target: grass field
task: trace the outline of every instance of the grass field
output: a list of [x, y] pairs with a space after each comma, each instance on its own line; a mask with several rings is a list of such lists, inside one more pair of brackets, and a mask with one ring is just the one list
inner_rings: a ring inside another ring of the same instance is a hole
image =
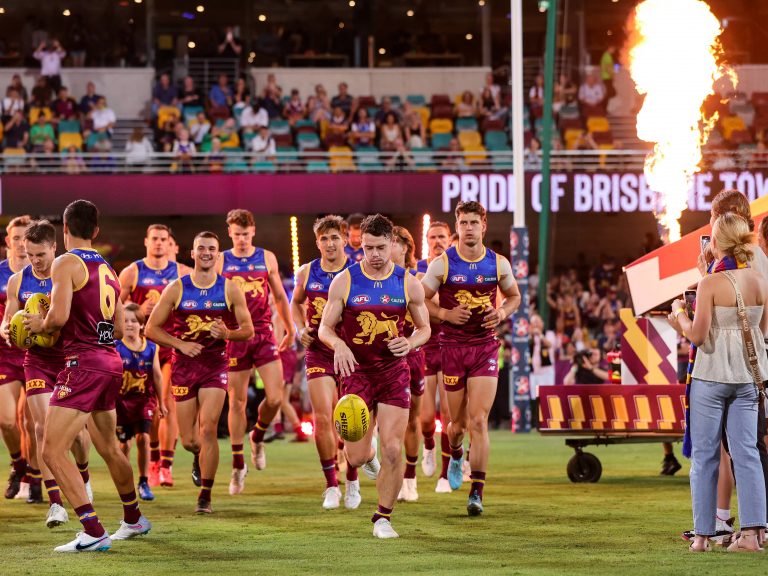
[[[45, 506], [30, 506], [20, 501], [0, 501], [0, 574], [152, 575], [299, 574], [567, 574], [596, 576], [606, 574], [756, 574], [765, 567], [763, 555], [729, 555], [719, 548], [708, 554], [690, 554], [678, 534], [691, 525], [687, 462], [675, 478], [658, 477], [662, 452], [659, 445], [619, 446], [591, 449], [603, 461], [603, 478], [596, 484], [572, 484], [566, 477], [565, 466], [572, 453], [559, 438], [495, 432], [485, 497], [486, 513], [480, 518], [468, 518], [465, 511], [467, 489], [448, 495], [434, 494], [434, 479], [423, 478], [419, 467], [419, 503], [397, 505], [392, 521], [402, 538], [383, 542], [372, 538], [370, 518], [376, 499], [373, 483], [360, 475], [364, 502], [357, 511], [321, 509], [322, 478], [313, 444], [276, 443], [268, 446], [268, 469], [249, 473], [244, 496], [227, 496], [230, 460], [228, 444], [222, 443], [222, 460], [214, 492], [212, 516], [199, 517], [192, 514], [197, 492], [189, 476], [191, 457], [180, 451], [174, 467], [176, 485], [173, 489], [156, 488], [156, 500], [141, 507], [155, 525], [149, 537], [116, 543], [111, 551], [101, 554], [65, 555], [52, 553], [53, 546], [69, 541], [80, 528], [76, 521], [50, 531], [44, 526]], [[121, 508], [102, 462], [94, 454], [91, 466], [97, 511], [103, 523], [113, 532], [121, 517]], [[0, 462], [8, 462], [7, 453], [1, 452]]]

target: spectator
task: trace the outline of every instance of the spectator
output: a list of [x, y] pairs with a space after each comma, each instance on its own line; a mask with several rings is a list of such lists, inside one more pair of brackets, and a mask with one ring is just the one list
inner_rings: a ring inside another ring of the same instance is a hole
[[154, 152], [154, 148], [149, 140], [144, 134], [144, 130], [140, 125], [134, 128], [132, 133], [126, 144], [125, 150], [126, 154], [126, 164], [131, 165], [146, 164], [151, 158]]
[[274, 139], [271, 135], [267, 126], [261, 126], [258, 132], [251, 142], [251, 150], [254, 152], [254, 161], [274, 161], [276, 152], [276, 144]]
[[87, 115], [95, 109], [98, 101], [102, 96], [96, 93], [95, 83], [91, 82], [87, 82], [86, 93], [80, 100], [80, 108], [83, 115]]
[[577, 305], [573, 294], [569, 292], [564, 295], [562, 302], [559, 306], [559, 318], [562, 319], [564, 332], [568, 337], [573, 339], [574, 335], [577, 331], [581, 331], [582, 324], [581, 319], [581, 313]]
[[241, 111], [250, 105], [251, 97], [250, 89], [244, 76], [241, 75], [237, 80], [235, 85], [233, 111]]
[[260, 101], [253, 103], [245, 108], [240, 117], [240, 126], [244, 133], [251, 133], [258, 130], [260, 127], [269, 125], [269, 116], [267, 110], [262, 106]]
[[240, 141], [235, 120], [232, 118], [228, 118], [222, 125], [213, 127], [211, 132], [212, 136], [218, 137], [221, 141], [223, 148], [234, 148], [240, 146]]
[[464, 160], [463, 154], [458, 141], [456, 138], [452, 138], [449, 143], [448, 153], [445, 156], [441, 161], [441, 167], [450, 170], [466, 170], [466, 164]]
[[406, 101], [403, 108], [404, 114], [404, 126], [405, 138], [407, 145], [410, 149], [425, 147], [426, 137], [426, 130], [420, 113], [413, 109], [412, 103]]
[[273, 87], [268, 86], [265, 90], [264, 95], [260, 102], [260, 106], [265, 109], [270, 119], [280, 118], [282, 114], [283, 110], [282, 104], [277, 90]]
[[2, 102], [2, 122], [4, 123], [8, 122], [15, 112], [18, 111], [24, 112], [25, 104], [17, 89], [11, 85], [7, 88], [6, 96]]
[[313, 105], [310, 105], [309, 98], [306, 106], [308, 118], [314, 122], [319, 123], [323, 121], [330, 121], [331, 115], [331, 108], [326, 89], [319, 83], [315, 88], [315, 101]]
[[55, 121], [76, 119], [79, 115], [79, 109], [77, 103], [69, 94], [67, 87], [62, 86], [59, 90], [57, 99], [52, 102], [51, 107]]
[[362, 146], [371, 146], [375, 144], [376, 127], [375, 123], [371, 120], [366, 109], [362, 107], [357, 110], [357, 116], [355, 122], [352, 123], [349, 138], [349, 144], [354, 148]]
[[189, 128], [191, 136], [197, 146], [201, 145], [211, 129], [211, 124], [203, 111], [197, 113], [195, 118], [189, 122]]
[[46, 42], [41, 42], [34, 54], [34, 58], [40, 61], [41, 65], [41, 76], [45, 78], [49, 86], [57, 93], [61, 85], [61, 62], [67, 54], [56, 37]]
[[545, 331], [543, 321], [540, 315], [533, 313], [530, 321], [531, 337], [530, 347], [531, 357], [531, 370], [530, 385], [531, 411], [534, 421], [538, 422], [538, 390], [539, 386], [555, 385], [555, 354], [556, 348], [555, 335], [553, 331]]
[[540, 141], [536, 138], [532, 137], [528, 146], [525, 151], [525, 156], [524, 160], [526, 169], [537, 171], [541, 169], [542, 162], [540, 153], [541, 147]]
[[50, 137], [46, 137], [42, 144], [33, 148], [33, 153], [40, 155], [40, 158], [31, 158], [30, 163], [32, 170], [38, 172], [43, 173], [54, 172], [59, 165], [58, 159], [54, 155], [56, 150], [56, 146], [54, 142]]
[[209, 98], [213, 107], [230, 109], [233, 102], [233, 93], [226, 74], [220, 74], [216, 85], [212, 86], [209, 93]]
[[44, 108], [49, 106], [52, 99], [52, 91], [50, 86], [49, 86], [45, 77], [39, 76], [32, 90], [30, 106], [34, 108]]
[[283, 110], [283, 115], [289, 122], [292, 127], [298, 120], [303, 119], [306, 115], [306, 109], [301, 99], [300, 94], [298, 89], [292, 89], [290, 98]]
[[87, 172], [87, 166], [82, 156], [77, 148], [74, 145], [69, 147], [63, 160], [63, 168], [66, 174], [75, 175]]
[[620, 338], [618, 322], [617, 320], [606, 321], [602, 328], [602, 332], [598, 338], [598, 347], [604, 354], [614, 350], [620, 345]]
[[477, 107], [472, 92], [467, 90], [462, 93], [461, 99], [456, 108], [455, 113], [457, 117], [462, 118], [470, 117], [473, 118], [477, 116]]
[[276, 77], [274, 73], [269, 73], [267, 76], [266, 88], [272, 90], [276, 93], [279, 98], [282, 98], [283, 94], [283, 88], [277, 84]]
[[340, 108], [344, 113], [345, 117], [349, 118], [353, 102], [353, 98], [348, 92], [348, 86], [346, 82], [341, 82], [338, 86], [339, 93], [332, 98], [330, 105], [332, 109]]
[[564, 379], [564, 384], [568, 385], [579, 384], [601, 384], [608, 381], [608, 372], [599, 366], [601, 359], [601, 354], [599, 349], [591, 349], [578, 352], [574, 355], [572, 367]]
[[104, 133], [111, 138], [112, 130], [117, 121], [116, 116], [113, 110], [107, 107], [107, 102], [105, 97], [101, 96], [98, 100], [95, 109], [93, 109], [90, 115], [93, 125], [93, 131], [99, 133]]
[[534, 85], [530, 87], [529, 96], [529, 105], [531, 114], [536, 118], [540, 118], [542, 116], [544, 104], [544, 75], [538, 74], [535, 79]]
[[156, 117], [161, 107], [174, 107], [178, 106], [178, 95], [176, 87], [172, 84], [168, 73], [163, 73], [160, 77], [159, 81], [154, 87], [153, 92], [152, 115]]
[[606, 100], [610, 100], [616, 93], [614, 85], [614, 68], [615, 64], [614, 57], [616, 53], [616, 47], [612, 45], [609, 45], [601, 57], [600, 68], [601, 80], [606, 89]]
[[500, 103], [501, 95], [501, 87], [497, 84], [494, 81], [493, 73], [487, 72], [485, 79], [485, 83], [483, 89], [487, 89], [490, 91], [493, 98]]
[[187, 75], [184, 79], [179, 101], [182, 107], [184, 113], [186, 109], [194, 107], [204, 107], [204, 101], [201, 92], [196, 86], [193, 77]]
[[590, 292], [595, 293], [601, 298], [605, 297], [608, 293], [611, 287], [616, 285], [619, 275], [614, 258], [603, 256], [602, 263], [593, 270], [589, 282]]
[[67, 39], [67, 43], [70, 49], [69, 53], [71, 60], [71, 65], [76, 68], [80, 68], [85, 66], [88, 44], [88, 29], [84, 26], [80, 16], [76, 15], [73, 19], [72, 26], [70, 27]]
[[504, 120], [508, 111], [506, 107], [501, 107], [499, 97], [494, 97], [492, 91], [487, 87], [485, 87], [480, 95], [479, 106], [479, 115], [486, 118]]
[[55, 140], [55, 133], [52, 125], [48, 121], [44, 115], [40, 114], [37, 119], [37, 122], [31, 127], [30, 134], [30, 142], [33, 148], [33, 152], [41, 152], [46, 139]]
[[115, 170], [117, 166], [115, 159], [110, 153], [112, 150], [112, 144], [110, 139], [101, 139], [94, 142], [92, 149], [94, 156], [89, 159], [90, 169], [95, 172], [111, 172]]
[[179, 132], [179, 138], [174, 141], [172, 152], [174, 156], [174, 163], [171, 167], [171, 172], [194, 172], [193, 158], [196, 153], [195, 143], [191, 141], [189, 132], [186, 128], [182, 128]]
[[225, 58], [239, 58], [242, 52], [242, 44], [239, 38], [235, 34], [235, 29], [231, 26], [226, 28], [223, 40], [218, 46], [218, 55]]
[[18, 93], [21, 98], [25, 104], [28, 102], [29, 96], [27, 91], [22, 82], [21, 78], [19, 74], [14, 74], [10, 83], [9, 88], [14, 88]]
[[215, 136], [211, 141], [211, 151], [207, 154], [206, 159], [209, 173], [218, 173], [222, 172], [225, 161], [225, 155], [222, 150], [221, 140]]
[[559, 112], [560, 107], [566, 104], [570, 104], [576, 102], [578, 90], [573, 81], [565, 74], [561, 74], [558, 81], [554, 87], [553, 104], [555, 112]]
[[384, 151], [395, 151], [403, 142], [403, 136], [401, 128], [397, 121], [397, 116], [392, 112], [385, 118], [385, 123], [381, 126], [380, 149]]
[[583, 151], [598, 150], [599, 147], [595, 140], [590, 132], [583, 132], [578, 138], [575, 143], [575, 149]]
[[397, 122], [399, 123], [401, 119], [399, 114], [397, 110], [392, 107], [391, 98], [386, 95], [382, 100], [381, 108], [377, 112], [375, 116], [375, 123], [378, 129], [379, 128], [386, 123], [386, 119], [388, 114], [394, 114]]
[[3, 135], [4, 143], [4, 148], [22, 148], [26, 149], [29, 141], [29, 127], [25, 119], [23, 111], [17, 110], [12, 116], [10, 120], [4, 125]]
[[401, 138], [396, 143], [392, 154], [385, 163], [386, 169], [393, 170], [396, 164], [402, 168], [406, 166], [412, 169], [415, 165], [415, 161], [409, 150], [405, 146]]
[[601, 108], [606, 97], [605, 87], [599, 81], [594, 73], [592, 71], [587, 75], [585, 83], [580, 86], [578, 93], [579, 104], [588, 111], [591, 109]]
[[327, 134], [336, 134], [345, 135], [348, 130], [349, 126], [346, 115], [341, 107], [338, 106], [333, 108], [333, 114], [327, 127]]

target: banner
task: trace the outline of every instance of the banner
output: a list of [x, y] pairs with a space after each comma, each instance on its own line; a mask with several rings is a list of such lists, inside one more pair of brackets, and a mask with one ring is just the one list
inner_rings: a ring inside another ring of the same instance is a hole
[[531, 432], [530, 393], [530, 311], [528, 290], [529, 264], [529, 237], [527, 228], [516, 228], [511, 229], [510, 236], [511, 266], [521, 294], [521, 305], [512, 317], [512, 342], [510, 368], [511, 372], [510, 384], [511, 429], [513, 433]]

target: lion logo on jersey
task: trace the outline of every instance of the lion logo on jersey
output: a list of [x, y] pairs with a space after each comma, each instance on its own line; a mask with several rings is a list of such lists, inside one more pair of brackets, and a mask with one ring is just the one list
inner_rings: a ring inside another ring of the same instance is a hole
[[152, 289], [147, 292], [146, 296], [146, 300], [156, 305], [160, 298], [160, 293], [157, 289]]
[[491, 307], [490, 296], [484, 295], [478, 297], [474, 296], [467, 290], [460, 290], [456, 293], [455, 297], [459, 305], [466, 305], [470, 311], [475, 308], [483, 309]]
[[326, 299], [321, 297], [317, 297], [312, 300], [311, 304], [314, 309], [314, 314], [310, 320], [312, 324], [318, 325], [322, 316], [324, 308], [327, 303]]
[[147, 375], [137, 377], [129, 371], [123, 371], [123, 382], [120, 391], [120, 395], [125, 395], [131, 393], [144, 394], [146, 390], [146, 385]]
[[[397, 316], [388, 316], [383, 313], [381, 319], [377, 318], [375, 314], [369, 311], [364, 311], [358, 315], [356, 319], [360, 326], [361, 332], [355, 335], [352, 342], [359, 344], [371, 345], [379, 334], [386, 334], [385, 341], [389, 340], [398, 336]], [[363, 341], [366, 336], [368, 341]]]
[[189, 329], [186, 333], [182, 334], [182, 337], [191, 337], [191, 340], [196, 340], [201, 334], [201, 333], [206, 331], [210, 332], [211, 328], [214, 324], [216, 320], [212, 320], [209, 316], [205, 316], [205, 321], [199, 315], [191, 315], [186, 318], [186, 322]]
[[250, 293], [251, 298], [261, 298], [265, 297], [265, 290], [264, 288], [265, 278], [248, 278], [248, 280], [240, 276], [235, 276], [230, 279], [246, 294]]

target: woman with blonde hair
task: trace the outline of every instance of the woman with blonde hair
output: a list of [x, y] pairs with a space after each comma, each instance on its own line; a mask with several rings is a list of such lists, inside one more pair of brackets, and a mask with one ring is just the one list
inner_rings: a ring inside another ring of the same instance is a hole
[[690, 476], [695, 536], [690, 549], [697, 552], [708, 550], [708, 538], [715, 535], [718, 472], [723, 421], [733, 459], [739, 503], [740, 536], [729, 546], [728, 551], [762, 551], [760, 535], [766, 524], [766, 498], [765, 483], [757, 445], [758, 404], [762, 399], [762, 382], [768, 375], [768, 359], [762, 349], [763, 336], [768, 330], [768, 284], [750, 264], [754, 256], [754, 236], [745, 218], [727, 211], [719, 216], [714, 223], [711, 246], [715, 259], [713, 274], [703, 277], [698, 286], [694, 321], [689, 320], [684, 301], [675, 300], [669, 319], [671, 325], [699, 348], [693, 369], [689, 400], [690, 412], [689, 426], [692, 444], [692, 463]]

